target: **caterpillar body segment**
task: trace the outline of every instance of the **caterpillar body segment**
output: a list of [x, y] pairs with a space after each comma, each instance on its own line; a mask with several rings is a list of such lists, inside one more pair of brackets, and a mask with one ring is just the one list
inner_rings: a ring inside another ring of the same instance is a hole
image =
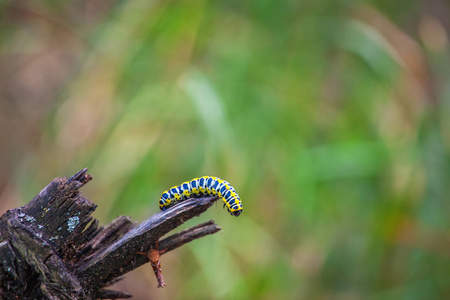
[[203, 176], [183, 183], [179, 186], [175, 186], [162, 193], [159, 204], [161, 210], [165, 210], [171, 207], [177, 203], [189, 198], [198, 198], [204, 196], [217, 196], [224, 201], [224, 207], [226, 207], [229, 213], [235, 216], [239, 216], [242, 211], [242, 203], [239, 196], [231, 185], [226, 181], [217, 177]]

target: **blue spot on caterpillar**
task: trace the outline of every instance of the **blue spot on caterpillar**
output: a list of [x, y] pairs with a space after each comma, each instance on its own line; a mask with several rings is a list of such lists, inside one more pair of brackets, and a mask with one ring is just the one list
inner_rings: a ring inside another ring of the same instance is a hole
[[195, 178], [193, 180], [182, 183], [180, 186], [176, 186], [169, 189], [162, 193], [159, 203], [159, 207], [163, 211], [173, 206], [177, 203], [189, 198], [196, 198], [209, 195], [210, 196], [217, 196], [224, 201], [224, 208], [226, 207], [229, 213], [235, 216], [239, 216], [242, 211], [242, 204], [239, 196], [231, 185], [226, 181], [216, 177], [206, 176]]

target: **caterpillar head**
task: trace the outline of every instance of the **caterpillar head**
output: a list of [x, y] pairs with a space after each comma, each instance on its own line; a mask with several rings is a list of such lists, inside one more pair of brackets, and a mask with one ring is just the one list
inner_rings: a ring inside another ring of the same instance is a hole
[[242, 213], [242, 209], [241, 209], [231, 212], [232, 215], [237, 217]]
[[226, 205], [224, 202], [223, 208], [226, 208], [228, 212], [232, 215], [237, 217], [238, 216], [242, 213], [242, 208], [240, 208], [232, 210], [226, 206]]

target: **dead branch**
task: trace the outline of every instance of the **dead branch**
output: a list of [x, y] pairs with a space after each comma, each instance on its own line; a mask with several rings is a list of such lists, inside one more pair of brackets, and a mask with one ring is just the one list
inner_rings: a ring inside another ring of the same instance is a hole
[[56, 178], [25, 206], [7, 211], [0, 219], [0, 295], [6, 299], [20, 298], [25, 299], [115, 299], [132, 297], [126, 293], [104, 289], [123, 275], [147, 262], [148, 258], [136, 252], [146, 251], [158, 241], [160, 254], [173, 250], [191, 241], [221, 230], [213, 221], [206, 222], [170, 236], [160, 241], [160, 238], [188, 220], [206, 211], [218, 198], [208, 197], [187, 200], [166, 211], [157, 213], [138, 225], [134, 224], [129, 217], [122, 216], [103, 227], [98, 227], [98, 221], [90, 216], [97, 206], [81, 195], [79, 189], [93, 178], [86, 174], [87, 169], [83, 169], [70, 178]]

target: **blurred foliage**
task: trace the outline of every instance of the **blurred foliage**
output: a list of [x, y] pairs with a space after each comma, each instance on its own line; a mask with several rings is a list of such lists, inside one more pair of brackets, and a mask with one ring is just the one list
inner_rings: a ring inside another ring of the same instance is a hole
[[99, 206], [96, 215], [104, 224], [119, 215], [129, 215], [139, 222], [158, 211], [157, 200], [164, 189], [200, 175], [220, 176], [233, 184], [243, 200], [244, 212], [239, 218], [232, 218], [218, 206], [185, 226], [213, 218], [224, 228], [219, 234], [193, 243], [163, 257], [163, 270], [168, 287], [158, 291], [149, 265], [130, 274], [118, 287], [135, 295], [135, 299], [391, 299], [445, 299], [450, 297], [449, 215], [450, 211], [450, 67], [448, 35], [450, 28], [450, 5], [442, 0], [414, 1], [196, 1], [2, 1], [0, 8], [1, 93], [0, 110], [0, 206], [3, 211], [26, 203], [55, 176], [69, 176], [86, 166], [95, 179], [82, 192]]

